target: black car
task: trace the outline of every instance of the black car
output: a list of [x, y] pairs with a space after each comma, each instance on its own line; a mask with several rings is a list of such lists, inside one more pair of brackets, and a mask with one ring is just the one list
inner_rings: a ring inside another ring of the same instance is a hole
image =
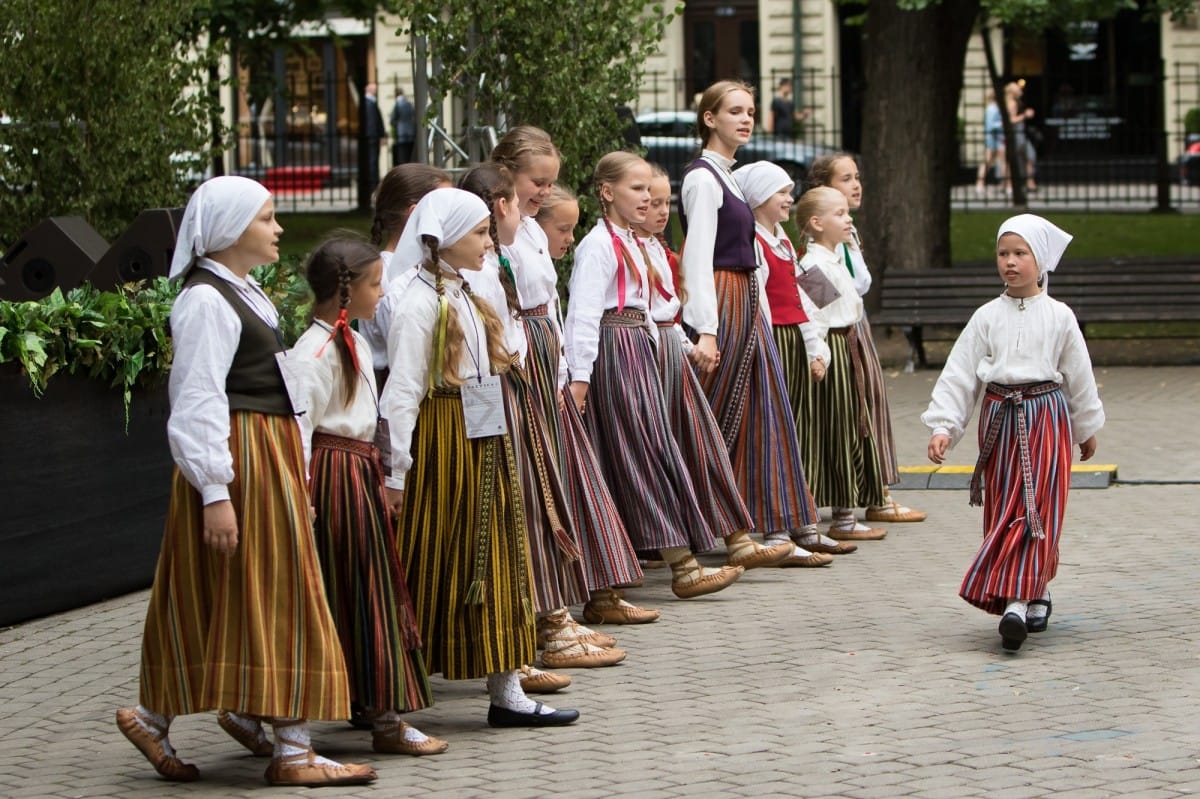
[[[700, 154], [700, 144], [696, 129], [696, 114], [688, 111], [645, 112], [636, 117], [637, 130], [648, 161], [658, 164], [668, 171], [673, 188], [677, 190], [685, 167]], [[737, 163], [741, 165], [762, 160], [769, 160], [784, 168], [796, 183], [796, 194], [801, 193], [809, 166], [816, 157], [838, 151], [838, 149], [797, 140], [776, 138], [766, 134], [756, 136], [737, 150]]]

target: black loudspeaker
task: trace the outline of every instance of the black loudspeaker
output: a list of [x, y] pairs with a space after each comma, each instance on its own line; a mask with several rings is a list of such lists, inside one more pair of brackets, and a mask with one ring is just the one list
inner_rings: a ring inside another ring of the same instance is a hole
[[64, 292], [78, 287], [107, 251], [108, 243], [81, 217], [53, 217], [44, 220], [25, 232], [0, 261], [0, 299], [14, 301], [37, 300], [49, 295], [57, 287], [61, 287]]
[[131, 225], [111, 246], [87, 278], [99, 290], [111, 290], [122, 284], [168, 275], [178, 232], [185, 208], [153, 209], [142, 211]]

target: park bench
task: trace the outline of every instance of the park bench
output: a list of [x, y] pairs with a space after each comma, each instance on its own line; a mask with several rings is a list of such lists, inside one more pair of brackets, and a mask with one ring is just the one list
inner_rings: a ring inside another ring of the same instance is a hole
[[[1086, 336], [1090, 324], [1115, 323], [1200, 322], [1200, 262], [1177, 258], [1139, 260], [1136, 264], [1114, 260], [1099, 262], [1066, 261], [1050, 278], [1050, 294], [1071, 307]], [[928, 327], [933, 338], [940, 329], [955, 337], [977, 308], [999, 295], [1004, 287], [994, 264], [961, 265], [950, 269], [900, 270], [886, 271], [881, 280], [880, 309], [869, 316], [873, 326], [897, 326], [903, 328], [910, 345], [909, 366], [928, 366], [924, 346]]]

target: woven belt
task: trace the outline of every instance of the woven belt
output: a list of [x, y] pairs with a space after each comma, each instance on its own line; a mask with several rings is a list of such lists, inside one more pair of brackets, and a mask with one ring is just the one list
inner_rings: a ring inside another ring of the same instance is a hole
[[1059, 384], [1051, 382], [1010, 386], [990, 382], [986, 388], [986, 393], [1001, 403], [1002, 407], [994, 413], [988, 426], [970, 482], [970, 505], [982, 505], [982, 474], [994, 451], [1005, 416], [1010, 413], [1016, 413], [1023, 494], [1026, 516], [1027, 530], [1033, 538], [1042, 539], [1045, 535], [1042, 521], [1036, 507], [1036, 494], [1033, 486], [1032, 469], [1027, 426], [1021, 407], [1025, 399], [1050, 393], [1059, 390]]
[[529, 308], [520, 310], [518, 315], [522, 318], [544, 316], [549, 316], [549, 309], [547, 303]]
[[341, 450], [373, 459], [378, 456], [378, 450], [372, 443], [368, 442], [320, 432], [313, 433], [312, 444], [314, 450], [319, 448]]
[[627, 309], [621, 311], [611, 310], [606, 310], [602, 316], [600, 322], [601, 326], [614, 327], [634, 328], [644, 326], [647, 317], [645, 311], [638, 309]]
[[657, 328], [672, 328], [677, 324], [673, 321], [656, 321]]

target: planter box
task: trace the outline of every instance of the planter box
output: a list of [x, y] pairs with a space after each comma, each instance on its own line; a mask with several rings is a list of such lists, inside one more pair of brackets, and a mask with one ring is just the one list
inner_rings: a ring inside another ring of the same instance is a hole
[[151, 583], [160, 545], [173, 465], [166, 440], [167, 386], [134, 394], [128, 432], [124, 428], [124, 411], [120, 392], [85, 378], [60, 374], [52, 377], [42, 398], [35, 398], [19, 369], [8, 363], [0, 367], [0, 428], [3, 432], [0, 461], [0, 612], [0, 626], [85, 605], [99, 600], [147, 587]]

